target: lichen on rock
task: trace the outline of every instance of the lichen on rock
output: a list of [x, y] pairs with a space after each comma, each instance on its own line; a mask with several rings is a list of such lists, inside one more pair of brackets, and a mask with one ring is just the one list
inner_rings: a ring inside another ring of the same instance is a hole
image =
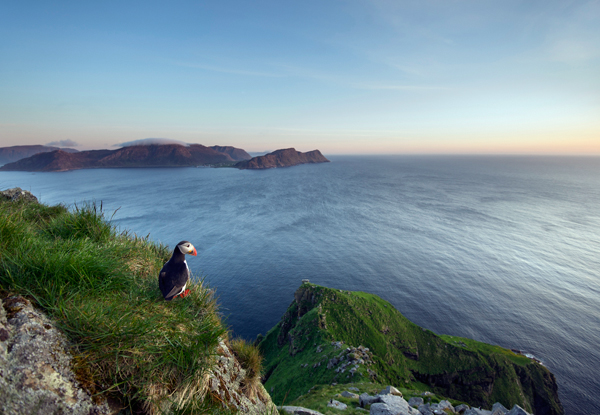
[[238, 361], [230, 348], [223, 339], [221, 340], [217, 349], [216, 363], [209, 374], [209, 381], [208, 383], [210, 392], [216, 400], [220, 401], [224, 406], [237, 411], [241, 414], [258, 415], [267, 414], [278, 415], [277, 409], [271, 400], [270, 396], [264, 388], [262, 384], [258, 384], [255, 389], [248, 389], [244, 383], [246, 372]]
[[0, 309], [0, 407], [5, 415], [30, 414], [59, 414], [94, 415], [108, 414], [110, 410], [106, 403], [95, 403], [89, 393], [80, 386], [72, 369], [72, 358], [69, 352], [69, 345], [65, 337], [44, 314], [34, 309], [29, 301], [22, 297], [11, 297], [2, 301]]
[[7, 189], [3, 191], [0, 191], [0, 200], [19, 201], [38, 202], [37, 197], [30, 192], [22, 189], [18, 187], [14, 187], [16, 188]]

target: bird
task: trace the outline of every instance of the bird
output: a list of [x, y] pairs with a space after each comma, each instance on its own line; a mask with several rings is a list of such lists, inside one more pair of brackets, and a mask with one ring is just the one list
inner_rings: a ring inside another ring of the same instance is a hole
[[188, 241], [181, 241], [176, 246], [170, 259], [163, 266], [159, 274], [159, 287], [166, 301], [169, 301], [179, 296], [184, 299], [189, 293], [189, 289], [186, 289], [190, 272], [185, 258], [185, 254], [196, 256], [197, 254], [196, 248]]

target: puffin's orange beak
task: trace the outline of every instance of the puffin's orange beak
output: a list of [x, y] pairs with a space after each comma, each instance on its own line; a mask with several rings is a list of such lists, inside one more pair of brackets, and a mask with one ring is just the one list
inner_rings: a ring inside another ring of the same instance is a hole
[[194, 248], [193, 250], [190, 254], [190, 255], [197, 256], [197, 251], [195, 247]]

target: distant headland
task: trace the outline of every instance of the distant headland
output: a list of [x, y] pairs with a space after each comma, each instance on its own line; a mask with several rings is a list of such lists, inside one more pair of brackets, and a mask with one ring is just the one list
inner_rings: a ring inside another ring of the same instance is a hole
[[330, 162], [329, 160], [323, 156], [319, 150], [315, 150], [304, 153], [297, 151], [293, 148], [289, 148], [275, 151], [266, 155], [254, 157], [252, 159], [239, 162], [234, 166], [240, 169], [264, 169], [282, 167], [288, 167], [302, 164]]
[[187, 145], [170, 143], [170, 144], [133, 145], [113, 150], [97, 150], [81, 151], [42, 146], [21, 146], [0, 148], [0, 156], [7, 156], [3, 159], [6, 164], [0, 170], [5, 171], [19, 171], [52, 172], [94, 168], [178, 167], [206, 166], [223, 167], [235, 167], [241, 169], [262, 169], [278, 167], [286, 167], [309, 163], [329, 162], [318, 150], [302, 153], [292, 148], [276, 151], [262, 156], [252, 157], [244, 150], [230, 146], [213, 146], [209, 147], [199, 144], [191, 144]]

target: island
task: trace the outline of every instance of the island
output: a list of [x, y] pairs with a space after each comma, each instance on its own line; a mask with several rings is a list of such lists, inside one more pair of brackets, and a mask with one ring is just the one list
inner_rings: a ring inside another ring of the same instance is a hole
[[320, 163], [329, 162], [329, 160], [323, 156], [319, 150], [315, 150], [304, 153], [297, 151], [293, 148], [289, 148], [287, 149], [281, 149], [262, 156], [253, 157], [252, 159], [239, 162], [234, 166], [240, 169], [265, 169], [281, 167], [287, 167], [311, 163]]
[[71, 148], [61, 148], [52, 146], [36, 145], [20, 145], [14, 146], [0, 148], [0, 165], [14, 162], [34, 155], [39, 153], [50, 152], [60, 150], [70, 153], [75, 153], [79, 151]]
[[230, 146], [215, 146], [209, 147], [199, 144], [184, 145], [180, 144], [152, 144], [150, 145], [135, 145], [123, 147], [115, 150], [93, 150], [77, 152], [68, 152], [62, 149], [38, 153], [0, 167], [4, 171], [36, 171], [43, 172], [95, 168], [153, 167], [176, 167], [233, 165], [237, 162], [250, 159], [250, 155], [244, 150]]
[[[262, 156], [251, 157], [245, 150], [231, 146], [206, 146], [199, 144], [171, 144], [146, 144], [126, 146], [115, 150], [98, 150], [80, 151], [69, 149], [59, 149], [42, 146], [20, 146], [27, 147], [19, 152], [8, 150], [12, 148], [0, 148], [0, 154], [11, 154], [15, 160], [0, 167], [2, 171], [54, 172], [94, 168], [174, 167], [212, 166], [217, 167], [235, 167], [239, 169], [263, 169], [295, 166], [300, 164], [329, 162], [318, 149], [304, 153], [297, 151], [293, 148], [278, 150]], [[23, 158], [17, 159], [21, 154]]]

